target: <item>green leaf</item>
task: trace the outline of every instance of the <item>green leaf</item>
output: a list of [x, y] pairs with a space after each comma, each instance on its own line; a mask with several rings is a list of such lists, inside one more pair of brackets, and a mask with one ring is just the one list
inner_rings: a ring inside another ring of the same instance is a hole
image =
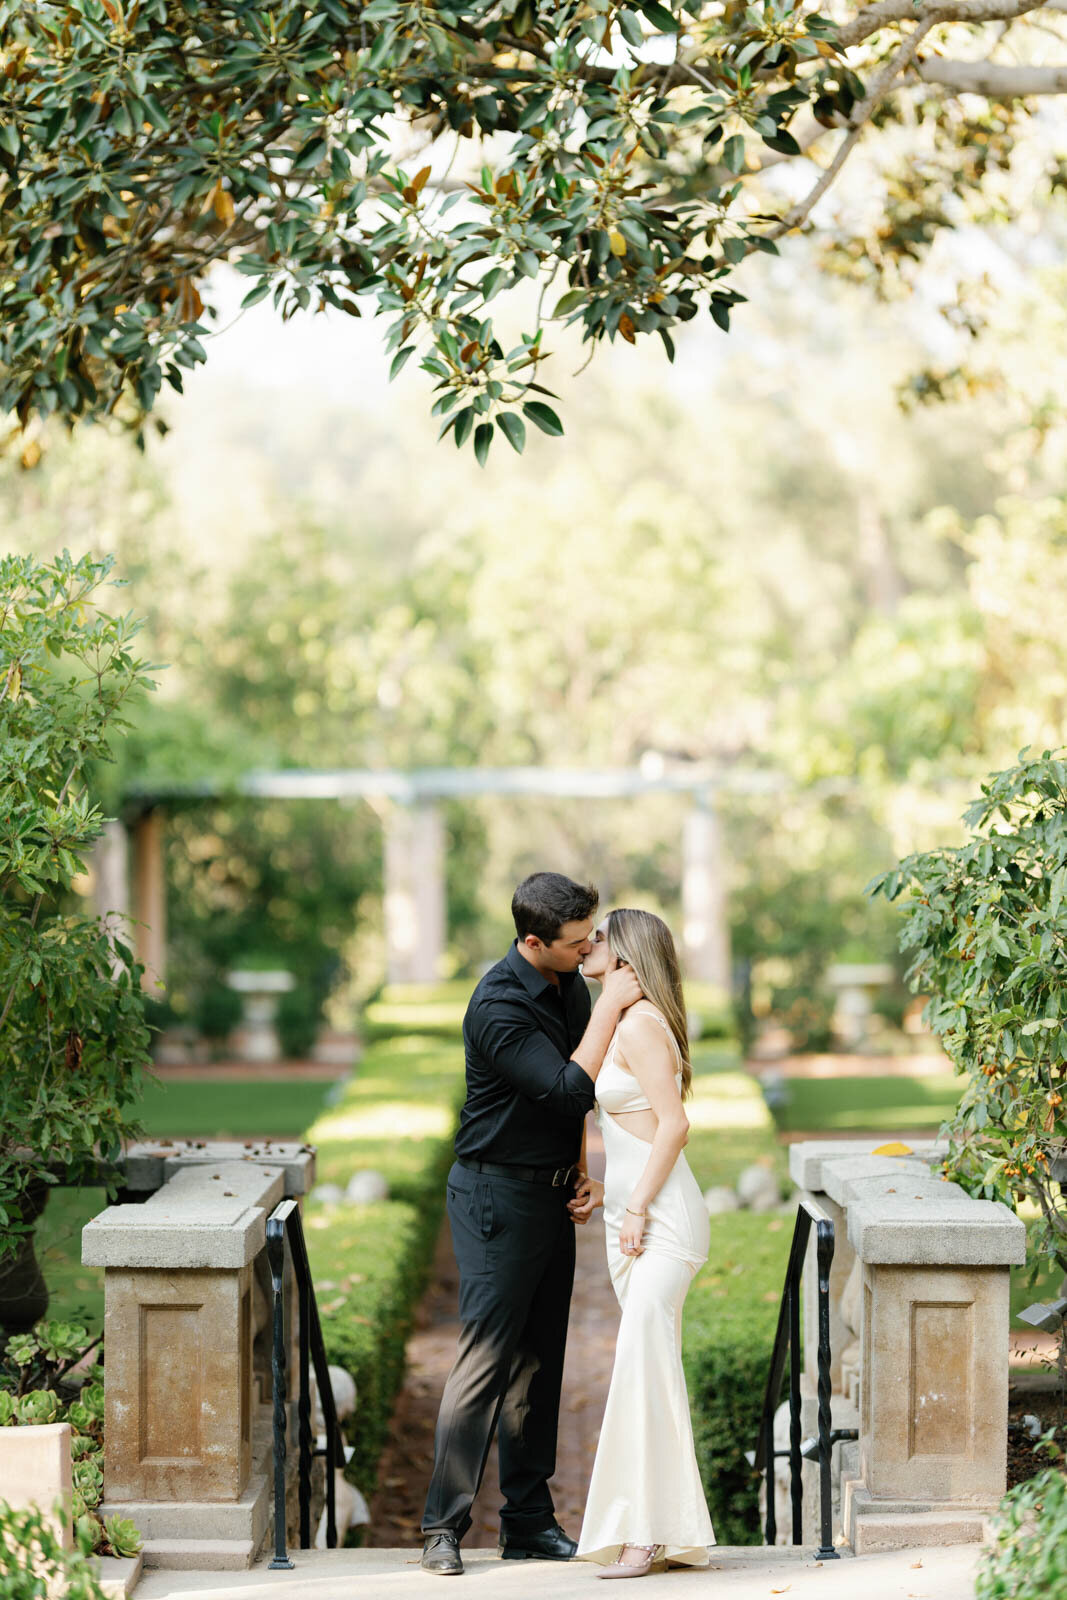
[[484, 467], [489, 451], [494, 431], [493, 423], [481, 423], [476, 430], [474, 437], [474, 452], [479, 465]]
[[652, 0], [640, 5], [640, 11], [660, 32], [675, 33], [679, 31], [680, 23], [669, 10]]
[[496, 417], [498, 424], [515, 451], [521, 455], [525, 444], [526, 432], [522, 419], [513, 413], [503, 412]]
[[637, 16], [628, 11], [620, 11], [617, 18], [620, 29], [627, 42], [636, 48], [644, 42], [644, 34]]
[[395, 356], [391, 364], [389, 376], [391, 381], [398, 375], [415, 350], [415, 346], [409, 345], [400, 349]]
[[563, 427], [557, 415], [551, 408], [539, 401], [524, 402], [523, 412], [535, 425], [548, 435], [557, 437], [563, 435]]
[[743, 170], [745, 163], [745, 145], [743, 135], [733, 135], [726, 142], [723, 148], [721, 159], [724, 165], [734, 174], [738, 174]]
[[270, 293], [271, 283], [265, 280], [254, 286], [243, 298], [240, 305], [242, 309], [252, 306], [265, 298]]

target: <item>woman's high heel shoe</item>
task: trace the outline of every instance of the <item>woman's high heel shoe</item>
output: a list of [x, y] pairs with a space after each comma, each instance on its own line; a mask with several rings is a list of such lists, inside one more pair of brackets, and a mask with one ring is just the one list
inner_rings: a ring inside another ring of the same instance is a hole
[[625, 1563], [620, 1560], [600, 1568], [597, 1573], [597, 1577], [606, 1579], [643, 1577], [653, 1571], [666, 1570], [666, 1562], [660, 1554], [664, 1549], [664, 1546], [629, 1546], [628, 1548], [645, 1550], [647, 1559], [640, 1564]]

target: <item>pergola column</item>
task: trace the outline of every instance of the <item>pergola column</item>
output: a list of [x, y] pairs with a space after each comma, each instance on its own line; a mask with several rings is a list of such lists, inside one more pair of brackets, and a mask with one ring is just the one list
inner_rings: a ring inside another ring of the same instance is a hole
[[112, 935], [124, 936], [122, 918], [128, 915], [130, 907], [129, 844], [127, 830], [122, 822], [112, 819], [105, 823], [102, 833], [93, 850], [93, 903], [96, 914], [104, 921]]
[[429, 802], [391, 805], [385, 821], [384, 856], [384, 910], [388, 983], [431, 983], [440, 978], [446, 931], [445, 852], [444, 826], [439, 807]]
[[164, 848], [164, 820], [161, 808], [154, 807], [141, 815], [134, 824], [132, 832], [133, 858], [133, 886], [134, 946], [136, 957], [144, 966], [143, 988], [152, 989], [166, 979], [166, 890]]
[[730, 986], [730, 949], [724, 862], [720, 820], [713, 801], [708, 795], [698, 797], [685, 821], [683, 839], [682, 881], [683, 939], [687, 977], [713, 983], [728, 993]]

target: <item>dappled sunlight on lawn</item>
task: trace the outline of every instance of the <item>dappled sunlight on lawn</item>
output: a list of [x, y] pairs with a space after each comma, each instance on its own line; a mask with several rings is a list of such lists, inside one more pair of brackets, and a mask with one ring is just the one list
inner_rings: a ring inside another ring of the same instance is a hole
[[771, 1128], [770, 1115], [758, 1088], [746, 1073], [718, 1073], [709, 1079], [694, 1078], [693, 1097], [686, 1104], [686, 1113], [692, 1128], [707, 1130], [727, 1128]]
[[391, 1101], [367, 1106], [345, 1105], [320, 1117], [308, 1132], [309, 1142], [361, 1139], [442, 1137], [448, 1134], [453, 1122], [452, 1109], [446, 1104], [428, 1104], [414, 1105], [408, 1101]]

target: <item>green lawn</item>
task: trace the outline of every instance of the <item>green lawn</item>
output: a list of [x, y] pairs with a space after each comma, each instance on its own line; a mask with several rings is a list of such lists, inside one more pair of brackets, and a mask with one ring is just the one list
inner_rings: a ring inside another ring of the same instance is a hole
[[696, 1048], [693, 1053], [693, 1095], [686, 1108], [691, 1128], [685, 1156], [703, 1190], [713, 1185], [734, 1184], [743, 1168], [762, 1159], [773, 1166], [787, 1191], [787, 1165], [784, 1150], [777, 1144], [773, 1121], [755, 1079], [742, 1069], [739, 1054], [725, 1047]]
[[775, 1112], [778, 1125], [783, 1132], [810, 1132], [815, 1136], [823, 1132], [935, 1131], [954, 1109], [962, 1090], [961, 1080], [950, 1072], [921, 1078], [899, 1077], [848, 1077], [811, 1079], [787, 1078], [788, 1101]]
[[146, 1084], [140, 1115], [147, 1136], [200, 1137], [299, 1137], [322, 1111], [331, 1083], [324, 1080], [278, 1081], [204, 1079], [149, 1080]]

